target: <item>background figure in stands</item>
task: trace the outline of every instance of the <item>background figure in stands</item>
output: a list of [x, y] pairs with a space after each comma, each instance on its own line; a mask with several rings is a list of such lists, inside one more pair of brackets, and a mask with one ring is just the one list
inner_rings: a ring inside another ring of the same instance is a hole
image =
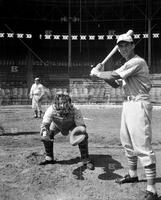
[[32, 108], [34, 112], [34, 117], [37, 118], [39, 118], [37, 117], [41, 118], [42, 112], [41, 103], [42, 105], [42, 99], [45, 93], [45, 87], [40, 83], [40, 79], [39, 78], [35, 78], [35, 83], [31, 86], [30, 93], [30, 97], [32, 100]]

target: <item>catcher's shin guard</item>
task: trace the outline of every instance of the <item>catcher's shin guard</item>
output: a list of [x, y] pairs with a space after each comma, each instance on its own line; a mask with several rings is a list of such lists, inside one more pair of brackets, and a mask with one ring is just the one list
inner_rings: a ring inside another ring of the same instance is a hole
[[78, 144], [81, 156], [81, 159], [84, 160], [88, 160], [89, 158], [88, 145], [88, 141], [87, 136], [82, 142]]
[[90, 170], [94, 170], [95, 169], [94, 164], [89, 157], [88, 146], [88, 138], [86, 137], [82, 142], [78, 144], [81, 156], [83, 166], [87, 167], [86, 168]]
[[46, 157], [51, 157], [49, 158], [54, 159], [53, 146], [53, 141], [43, 141], [43, 142], [45, 149]]

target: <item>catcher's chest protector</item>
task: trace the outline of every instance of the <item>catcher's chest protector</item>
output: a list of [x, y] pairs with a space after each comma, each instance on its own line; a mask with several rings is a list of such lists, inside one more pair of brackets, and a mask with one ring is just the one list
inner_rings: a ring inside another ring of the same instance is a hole
[[71, 130], [69, 129], [75, 125], [74, 119], [74, 116], [70, 116], [70, 118], [65, 118], [58, 116], [54, 116], [53, 120], [55, 124], [56, 124], [59, 129], [63, 131], [64, 130]]

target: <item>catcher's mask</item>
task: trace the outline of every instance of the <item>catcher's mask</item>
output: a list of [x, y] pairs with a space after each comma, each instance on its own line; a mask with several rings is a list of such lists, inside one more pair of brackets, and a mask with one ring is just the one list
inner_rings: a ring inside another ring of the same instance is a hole
[[65, 115], [69, 113], [71, 112], [69, 111], [71, 111], [73, 107], [72, 105], [70, 96], [66, 93], [57, 93], [55, 97], [54, 102], [56, 110], [60, 112], [61, 115]]

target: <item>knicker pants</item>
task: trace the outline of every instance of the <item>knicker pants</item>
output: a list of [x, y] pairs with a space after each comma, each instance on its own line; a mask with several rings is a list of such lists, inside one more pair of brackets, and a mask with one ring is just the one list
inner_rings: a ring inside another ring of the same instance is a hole
[[122, 117], [121, 122], [121, 126], [120, 135], [122, 144], [125, 150], [125, 153], [127, 157], [135, 157], [137, 156], [140, 160], [143, 166], [148, 166], [155, 163], [156, 162], [156, 158], [152, 148], [151, 142], [152, 138], [151, 124], [152, 112], [152, 106], [150, 102], [146, 101], [128, 101], [123, 103]]

